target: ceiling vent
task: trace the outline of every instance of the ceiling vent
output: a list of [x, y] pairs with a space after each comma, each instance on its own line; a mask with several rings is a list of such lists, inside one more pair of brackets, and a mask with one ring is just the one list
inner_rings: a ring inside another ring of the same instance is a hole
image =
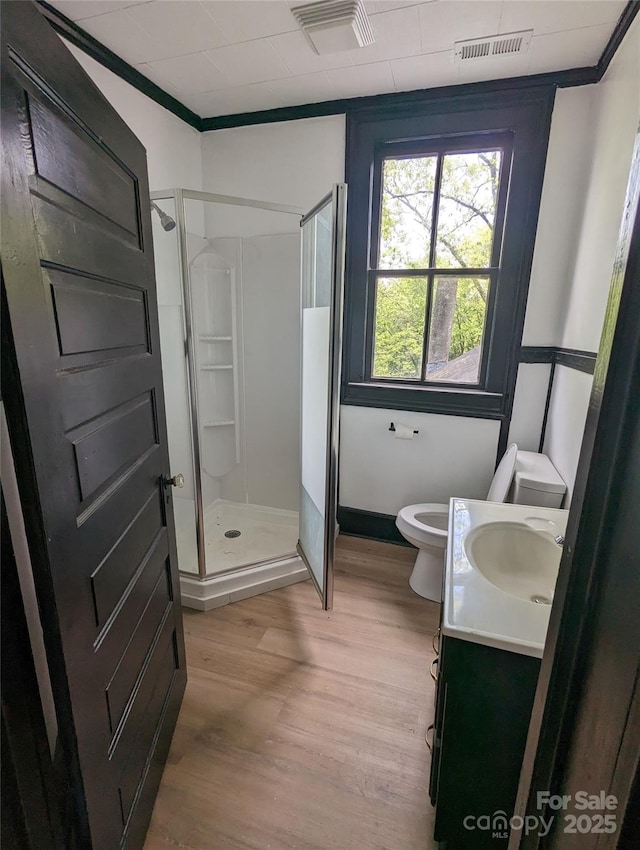
[[316, 2], [294, 7], [291, 10], [300, 24], [316, 53], [320, 55], [356, 49], [373, 44], [375, 39], [371, 25], [361, 0], [322, 0], [322, 2]]
[[507, 56], [526, 53], [530, 43], [533, 29], [477, 39], [454, 42], [454, 60], [458, 63], [465, 61], [500, 56]]

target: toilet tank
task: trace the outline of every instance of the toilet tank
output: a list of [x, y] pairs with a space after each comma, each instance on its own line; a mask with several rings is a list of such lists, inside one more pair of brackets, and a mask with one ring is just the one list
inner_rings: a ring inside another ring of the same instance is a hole
[[556, 508], [561, 506], [566, 490], [566, 485], [548, 457], [543, 454], [519, 450], [517, 456], [514, 477], [509, 501], [518, 504]]

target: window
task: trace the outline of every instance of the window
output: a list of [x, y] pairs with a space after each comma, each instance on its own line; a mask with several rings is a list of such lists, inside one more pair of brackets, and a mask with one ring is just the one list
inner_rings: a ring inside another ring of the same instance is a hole
[[375, 163], [374, 208], [377, 214], [377, 232], [373, 240], [370, 275], [374, 294], [374, 311], [369, 376], [372, 380], [410, 381], [425, 384], [478, 386], [481, 382], [488, 303], [498, 275], [505, 192], [500, 193], [502, 165], [506, 152], [510, 156], [510, 140], [495, 138], [488, 147], [487, 140], [452, 140], [437, 150], [432, 144], [417, 152], [408, 153], [405, 146], [384, 150]]
[[513, 394], [546, 151], [553, 93], [547, 89], [529, 89], [518, 94], [493, 92], [477, 97], [434, 98], [411, 110], [397, 110], [393, 119], [373, 112], [348, 116], [347, 178], [349, 190], [343, 403], [501, 418], [507, 414]]

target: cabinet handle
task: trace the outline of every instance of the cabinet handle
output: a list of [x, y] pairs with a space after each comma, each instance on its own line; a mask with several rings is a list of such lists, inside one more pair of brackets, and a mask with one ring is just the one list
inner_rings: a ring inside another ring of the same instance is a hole
[[434, 670], [438, 663], [438, 657], [437, 657], [432, 660], [430, 667], [430, 674], [433, 681], [437, 683], [438, 679], [438, 675], [437, 674]]
[[431, 753], [433, 749], [433, 742], [429, 740], [429, 731], [433, 732], [434, 728], [434, 724], [432, 724], [428, 726], [428, 727], [425, 734], [425, 741], [428, 748]]
[[435, 654], [438, 655], [439, 653], [439, 648], [440, 626], [432, 636], [432, 647]]

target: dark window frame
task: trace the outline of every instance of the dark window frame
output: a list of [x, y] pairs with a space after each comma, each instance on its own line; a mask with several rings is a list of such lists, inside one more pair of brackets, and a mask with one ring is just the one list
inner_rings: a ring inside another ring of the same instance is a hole
[[[428, 103], [393, 111], [374, 107], [347, 114], [346, 178], [349, 186], [343, 366], [342, 404], [421, 411], [495, 419], [510, 418], [520, 348], [555, 91], [554, 85], [511, 91], [437, 97]], [[465, 141], [497, 138], [511, 141], [510, 163], [501, 180], [501, 191], [508, 193], [501, 245], [501, 269], [490, 292], [483, 346], [483, 385], [472, 385], [405, 382], [401, 380], [370, 378], [370, 361], [373, 343], [373, 311], [370, 262], [375, 256], [379, 211], [374, 207], [380, 179], [375, 170], [382, 150], [421, 150], [440, 145], [450, 148], [456, 136]]]
[[[513, 138], [512, 133], [488, 134], [444, 137], [406, 142], [384, 142], [376, 146], [373, 169], [371, 229], [367, 281], [367, 344], [365, 354], [365, 379], [367, 383], [400, 384], [408, 386], [429, 386], [437, 388], [482, 389], [485, 382], [488, 357], [488, 347], [483, 336], [479, 377], [477, 382], [466, 384], [462, 382], [430, 381], [426, 378], [427, 352], [434, 283], [438, 277], [454, 276], [461, 277], [486, 277], [489, 281], [485, 328], [490, 326], [495, 304], [494, 293], [499, 272], [509, 176], [512, 158]], [[500, 150], [502, 155], [490, 261], [489, 265], [481, 268], [439, 267], [435, 262], [441, 182], [441, 162], [446, 155], [479, 151]], [[383, 268], [379, 266], [379, 254], [383, 188], [382, 181], [383, 164], [387, 159], [421, 157], [438, 156], [433, 204], [433, 216], [430, 240], [430, 265], [422, 269], [405, 269]], [[377, 282], [380, 278], [409, 277], [426, 278], [427, 286], [422, 372], [420, 378], [394, 378], [373, 375]]]

